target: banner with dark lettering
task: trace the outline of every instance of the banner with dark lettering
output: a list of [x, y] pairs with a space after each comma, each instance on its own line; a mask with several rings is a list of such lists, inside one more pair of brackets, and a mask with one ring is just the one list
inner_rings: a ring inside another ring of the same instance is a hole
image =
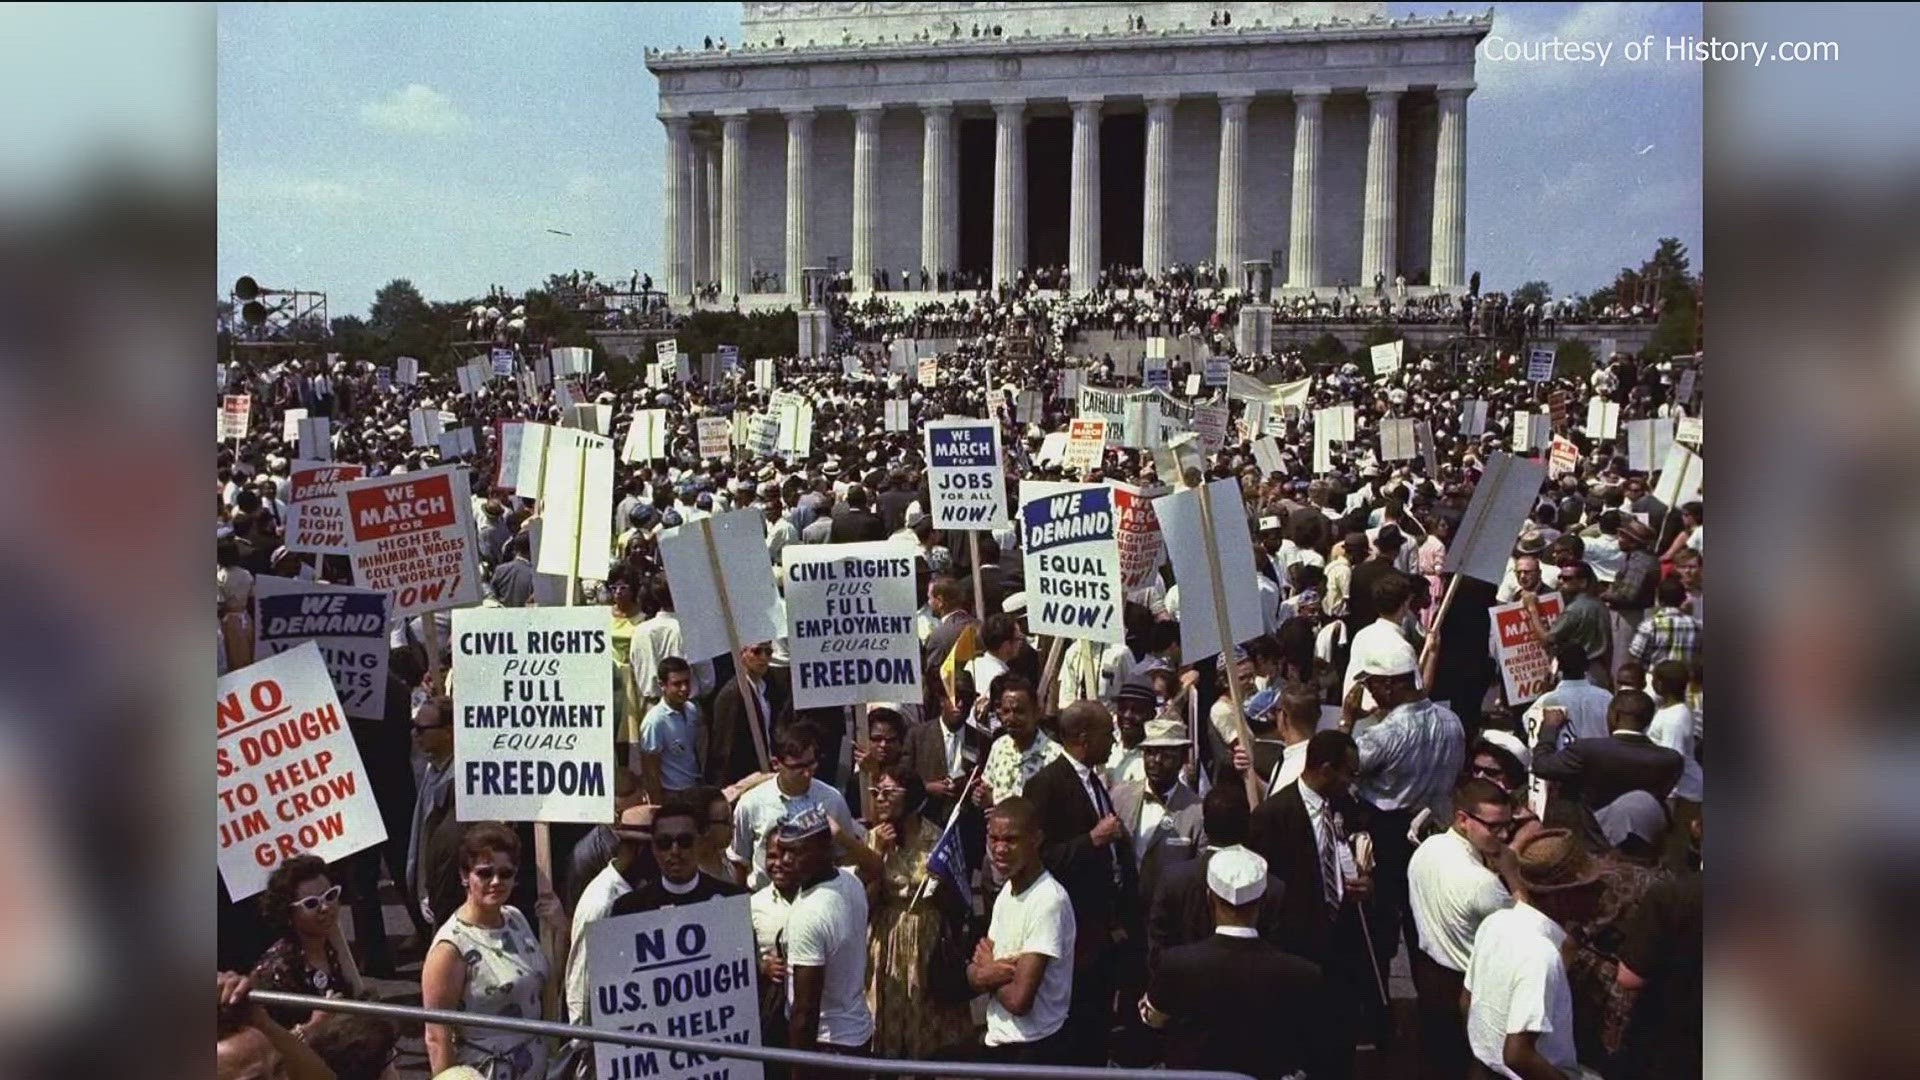
[[261, 575], [255, 579], [255, 657], [264, 657], [289, 651], [310, 640], [318, 646], [347, 716], [381, 721], [385, 715], [387, 671], [390, 652], [388, 642], [387, 595], [372, 590]]
[[344, 512], [337, 497], [342, 486], [365, 477], [365, 467], [318, 461], [295, 460], [291, 468], [288, 503], [288, 525], [284, 544], [290, 551], [330, 554], [346, 554], [348, 550]]
[[932, 528], [946, 530], [988, 530], [1009, 524], [998, 425], [991, 421], [962, 418], [950, 418], [925, 422]]
[[1113, 489], [1105, 485], [1070, 485], [1027, 481], [1021, 484], [1021, 515], [1029, 623], [1032, 633], [1112, 643], [1123, 642], [1121, 567]]
[[479, 603], [482, 598], [476, 533], [471, 522], [469, 470], [458, 465], [348, 483], [340, 489], [339, 501], [346, 513], [349, 550], [355, 584], [386, 593], [391, 599], [390, 617], [399, 620], [418, 614]]
[[330, 863], [386, 840], [386, 832], [360, 757], [318, 646], [310, 642], [221, 677], [216, 690], [216, 811], [217, 865], [232, 899], [239, 902], [262, 891], [272, 871], [288, 858], [309, 853]]
[[461, 608], [452, 615], [455, 795], [457, 821], [487, 820], [604, 823], [614, 818], [613, 687], [611, 649], [611, 609], [605, 607]]
[[795, 709], [916, 700], [920, 692], [921, 652], [913, 621], [916, 610], [914, 550], [892, 541], [826, 545], [789, 544], [782, 551]]
[[[711, 899], [697, 904], [596, 920], [585, 928], [589, 1024], [595, 1029], [750, 1046], [761, 1045], [757, 952], [747, 895]], [[596, 1080], [688, 1080], [721, 1076], [729, 1080], [762, 1080], [763, 1068], [760, 1062], [679, 1051], [653, 1050], [595, 1042]]]

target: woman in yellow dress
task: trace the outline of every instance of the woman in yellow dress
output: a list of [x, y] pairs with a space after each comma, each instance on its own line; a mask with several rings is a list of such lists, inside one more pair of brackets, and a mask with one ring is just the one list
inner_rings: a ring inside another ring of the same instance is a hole
[[869, 781], [873, 827], [869, 840], [884, 857], [884, 877], [870, 892], [870, 933], [867, 995], [875, 1026], [872, 1047], [875, 1057], [927, 1059], [956, 1043], [975, 1039], [975, 1030], [969, 1003], [935, 992], [930, 971], [936, 943], [958, 917], [964, 901], [944, 882], [927, 895], [927, 859], [939, 838], [940, 829], [919, 814], [925, 788], [907, 764], [888, 765]]

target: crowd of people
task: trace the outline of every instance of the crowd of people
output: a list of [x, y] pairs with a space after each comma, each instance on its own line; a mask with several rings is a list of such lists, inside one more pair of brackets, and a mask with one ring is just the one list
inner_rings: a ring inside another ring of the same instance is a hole
[[[243, 659], [254, 582], [265, 575], [352, 582], [344, 559], [291, 554], [282, 544], [294, 447], [281, 439], [285, 408], [332, 418], [330, 457], [388, 476], [442, 463], [408, 436], [412, 409], [442, 409], [475, 432], [472, 491], [489, 606], [605, 605], [615, 654], [617, 817], [593, 828], [554, 826], [554, 889], [537, 886], [529, 824], [459, 823], [452, 812], [454, 704], [420, 618], [393, 626], [385, 719], [351, 722], [389, 840], [337, 863], [288, 859], [256, 902], [221, 904], [221, 975], [220, 1077], [277, 1057], [292, 1077], [380, 1075], [365, 1047], [394, 1044], [371, 1026], [328, 1038], [348, 1017], [273, 1014], [248, 1005], [249, 987], [345, 996], [419, 957], [422, 1002], [472, 1014], [543, 1016], [542, 987], [564, 983], [559, 1021], [591, 1023], [582, 940], [595, 920], [750, 893], [767, 1045], [892, 1058], [1224, 1068], [1260, 1077], [1351, 1077], [1361, 1048], [1413, 1047], [1421, 1077], [1699, 1076], [1704, 506], [1663, 506], [1622, 442], [1583, 430], [1588, 398], [1608, 398], [1628, 420], [1699, 415], [1672, 362], [1614, 355], [1595, 372], [1530, 384], [1522, 358], [1495, 353], [1456, 364], [1414, 354], [1383, 379], [1356, 362], [1314, 370], [1298, 355], [1236, 357], [1235, 372], [1269, 384], [1312, 378], [1308, 408], [1282, 413], [1279, 469], [1262, 469], [1240, 424], [1198, 471], [1239, 483], [1251, 533], [1264, 632], [1215, 659], [1180, 656], [1179, 586], [1166, 564], [1126, 598], [1123, 644], [1060, 643], [1030, 634], [1021, 533], [1012, 526], [973, 536], [933, 529], [921, 421], [957, 414], [1000, 422], [1013, 505], [1025, 480], [1182, 484], [1163, 454], [1116, 446], [1085, 474], [1041, 458], [1043, 436], [1066, 429], [1076, 401], [1059, 387], [1070, 369], [1089, 387], [1138, 387], [1113, 357], [1071, 356], [1072, 330], [1154, 314], [1158, 324], [1230, 335], [1215, 287], [1190, 284], [1055, 299], [1013, 290], [905, 309], [876, 297], [837, 307], [843, 354], [777, 360], [777, 385], [813, 405], [811, 446], [788, 456], [699, 458], [694, 421], [769, 406], [747, 363], [718, 379], [657, 387], [601, 357], [585, 392], [613, 409], [616, 447], [634, 409], [668, 410], [666, 457], [617, 465], [611, 571], [573, 596], [529, 558], [540, 507], [490, 487], [495, 420], [563, 421], [550, 391], [499, 378], [472, 395], [433, 371], [405, 386], [351, 356], [229, 366], [226, 390], [254, 395], [251, 431], [220, 447], [215, 496], [220, 670]], [[918, 697], [870, 709], [864, 743], [846, 709], [796, 709], [784, 637], [711, 659], [686, 657], [660, 535], [709, 515], [749, 508], [761, 513], [774, 566], [785, 546], [892, 540], [914, 552], [925, 680]], [[1516, 410], [1546, 411], [1579, 459], [1540, 491], [1500, 583], [1453, 576], [1445, 555], [1491, 455], [1508, 447]], [[574, 1047], [482, 1028], [427, 1026], [429, 1066], [517, 1078], [547, 1076]], [[1509, 702], [1495, 657], [1492, 606], [1517, 601], [1558, 678], [1537, 700]], [[909, 335], [952, 337], [933, 387], [888, 370], [886, 342]], [[1435, 463], [1383, 459], [1379, 422], [1404, 416], [1432, 423]], [[1353, 405], [1356, 434], [1314, 470], [1312, 410]], [[1396, 1024], [1387, 981], [1403, 945], [1417, 994], [1417, 1031]], [[381, 890], [403, 894], [414, 933], [402, 942], [382, 933]], [[535, 927], [569, 925], [574, 949], [548, 956]], [[950, 832], [970, 873], [956, 882], [935, 853]], [[1488, 402], [1485, 434], [1461, 435], [1465, 402]], [[1041, 390], [1040, 409], [1021, 417], [1001, 387]], [[888, 431], [887, 400], [909, 401], [909, 430]], [[343, 905], [363, 930], [349, 947], [336, 931]], [[343, 1042], [362, 1065], [335, 1064], [326, 1048]], [[1004, 352], [1021, 335], [1042, 347]]]

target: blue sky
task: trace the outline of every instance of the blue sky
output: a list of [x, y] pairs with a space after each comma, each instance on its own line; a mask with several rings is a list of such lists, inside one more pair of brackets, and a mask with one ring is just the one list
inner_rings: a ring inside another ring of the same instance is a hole
[[[642, 5], [221, 5], [218, 17], [219, 290], [244, 272], [269, 285], [326, 291], [332, 315], [364, 314], [375, 290], [393, 277], [410, 277], [431, 300], [453, 300], [484, 293], [494, 282], [518, 290], [575, 267], [608, 276], [658, 268], [663, 133], [644, 47], [697, 46], [708, 33], [739, 41], [739, 6], [733, 2]], [[1614, 43], [1609, 63], [1481, 60], [1469, 109], [1468, 260], [1492, 289], [1545, 278], [1560, 291], [1586, 291], [1650, 254], [1659, 236], [1678, 235], [1702, 268], [1700, 191], [1702, 72], [1697, 64], [1625, 63], [1618, 54], [1628, 40], [1701, 33], [1699, 4], [1515, 4], [1497, 8], [1495, 34], [1519, 43], [1569, 38]], [[1395, 13], [1446, 11], [1440, 4], [1390, 4]]]

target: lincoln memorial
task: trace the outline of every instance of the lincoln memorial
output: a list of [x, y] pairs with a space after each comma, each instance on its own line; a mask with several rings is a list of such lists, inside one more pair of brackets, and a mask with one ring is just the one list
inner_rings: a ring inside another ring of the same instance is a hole
[[698, 284], [717, 283], [721, 302], [794, 303], [803, 266], [848, 270], [856, 292], [866, 292], [883, 270], [900, 290], [900, 274], [962, 272], [1004, 282], [1028, 267], [1065, 266], [1073, 289], [1091, 288], [1103, 267], [1213, 263], [1236, 271], [1247, 260], [1269, 260], [1281, 295], [1405, 278], [1416, 290], [1464, 287], [1466, 122], [1477, 44], [1491, 29], [1491, 15], [1388, 19], [1379, 3], [817, 3], [744, 3], [744, 40], [692, 51], [648, 52], [665, 130], [665, 291], [682, 306]]

